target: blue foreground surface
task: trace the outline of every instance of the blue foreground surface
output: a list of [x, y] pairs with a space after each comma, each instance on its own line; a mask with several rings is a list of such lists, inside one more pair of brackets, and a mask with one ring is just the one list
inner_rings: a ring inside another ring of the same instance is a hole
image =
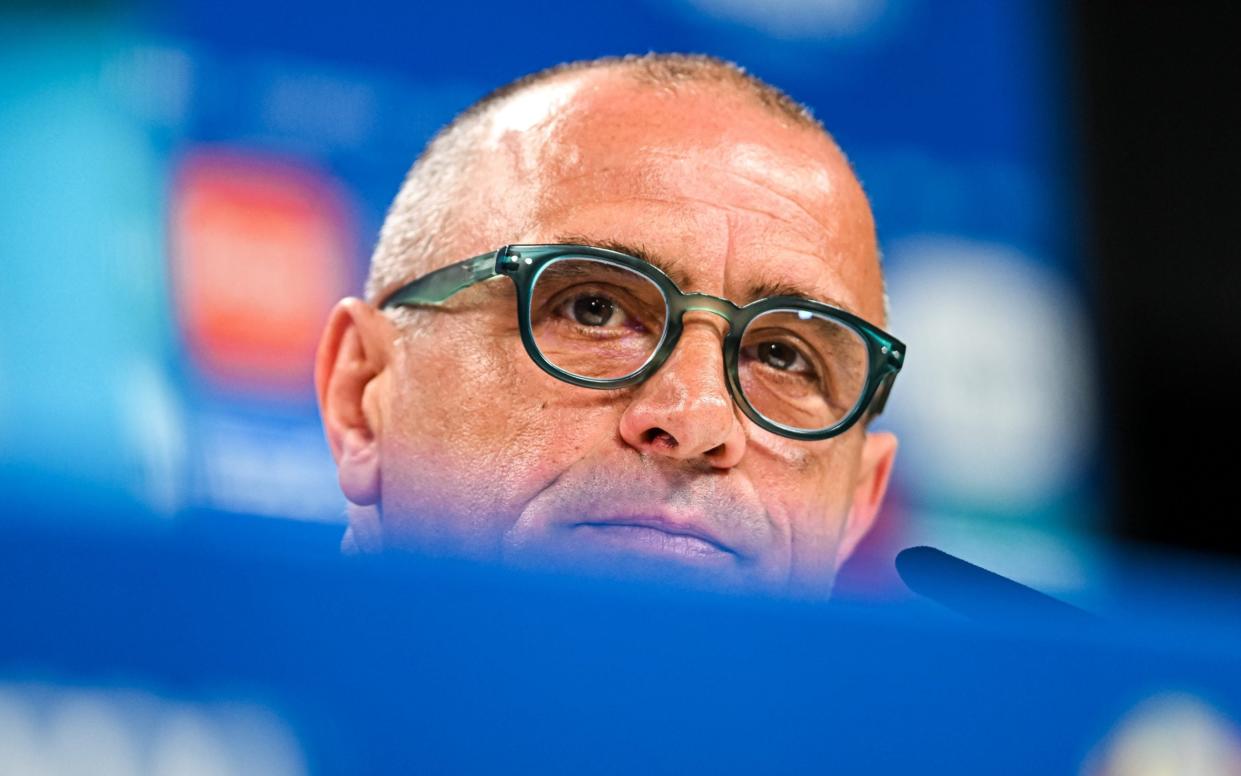
[[37, 521], [27, 514], [0, 543], [0, 681], [59, 686], [132, 687], [191, 702], [238, 696], [261, 702], [288, 723], [311, 773], [467, 772], [616, 773], [1076, 773], [1125, 714], [1146, 697], [1172, 691], [1203, 699], [1226, 718], [1241, 719], [1241, 643], [1235, 598], [1184, 588], [1093, 624], [1017, 617], [976, 624], [929, 605], [777, 602], [534, 576], [407, 558], [351, 559], [335, 553], [339, 529], [261, 520], [187, 521], [137, 533], [91, 533], [72, 521]]

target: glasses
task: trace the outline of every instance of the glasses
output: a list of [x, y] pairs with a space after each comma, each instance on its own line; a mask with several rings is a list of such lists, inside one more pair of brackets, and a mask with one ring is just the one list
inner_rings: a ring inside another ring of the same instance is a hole
[[657, 371], [672, 353], [683, 331], [683, 315], [694, 310], [718, 315], [729, 324], [722, 346], [726, 381], [734, 400], [747, 417], [767, 431], [798, 440], [821, 440], [843, 433], [865, 415], [879, 415], [903, 362], [906, 345], [861, 318], [825, 303], [792, 296], [767, 297], [742, 306], [712, 295], [682, 292], [668, 276], [648, 262], [617, 251], [582, 245], [556, 244], [548, 245], [510, 245], [427, 274], [394, 291], [379, 304], [380, 308], [437, 305], [470, 286], [500, 276], [510, 276], [516, 288], [521, 339], [530, 358], [549, 375], [568, 383], [593, 389], [616, 389], [638, 384]]

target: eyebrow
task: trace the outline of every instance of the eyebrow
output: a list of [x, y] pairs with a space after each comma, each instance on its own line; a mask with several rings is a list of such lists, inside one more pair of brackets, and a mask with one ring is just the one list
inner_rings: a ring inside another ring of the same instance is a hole
[[690, 278], [674, 259], [667, 258], [651, 251], [640, 243], [623, 242], [618, 240], [599, 240], [583, 235], [556, 235], [556, 242], [570, 242], [576, 245], [587, 245], [623, 253], [641, 259], [665, 274], [675, 283], [678, 288], [683, 289], [690, 284]]
[[671, 279], [678, 287], [683, 289], [690, 284], [690, 280], [681, 267], [674, 261], [654, 253], [640, 244], [632, 244], [610, 239], [593, 239], [580, 234], [562, 234], [555, 237], [556, 242], [584, 245], [603, 248], [632, 256], [648, 263], [660, 270]]
[[[654, 253], [641, 244], [633, 244], [611, 239], [594, 239], [581, 234], [572, 233], [556, 235], [555, 242], [594, 246], [626, 254], [645, 261], [659, 269], [684, 291], [692, 283], [678, 263]], [[747, 289], [746, 299], [739, 303], [745, 305], [759, 299], [778, 296], [789, 296], [822, 302], [847, 312], [853, 312], [851, 308], [835, 298], [805, 289], [788, 281], [769, 277], [752, 284]]]
[[776, 279], [762, 280], [748, 288], [749, 301], [771, 297], [782, 296], [790, 296], [822, 302], [850, 313], [854, 312], [850, 307], [834, 297], [817, 292], [807, 292], [804, 288], [786, 281]]

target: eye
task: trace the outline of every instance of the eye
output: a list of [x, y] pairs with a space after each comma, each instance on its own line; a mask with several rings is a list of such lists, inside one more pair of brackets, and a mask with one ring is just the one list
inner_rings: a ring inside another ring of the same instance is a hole
[[584, 326], [591, 327], [617, 326], [622, 324], [627, 320], [623, 310], [612, 298], [596, 293], [583, 293], [566, 300], [561, 306], [559, 313], [567, 319]]
[[754, 357], [767, 366], [780, 371], [811, 375], [814, 374], [814, 369], [798, 349], [786, 343], [770, 341], [756, 344]]

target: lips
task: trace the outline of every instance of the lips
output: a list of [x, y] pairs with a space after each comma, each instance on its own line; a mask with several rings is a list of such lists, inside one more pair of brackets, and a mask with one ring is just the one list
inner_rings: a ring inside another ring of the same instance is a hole
[[726, 544], [700, 521], [694, 520], [692, 516], [674, 515], [658, 512], [641, 513], [588, 518], [572, 524], [575, 532], [605, 543], [653, 554], [677, 556], [691, 559], [729, 556], [736, 557], [738, 552]]

